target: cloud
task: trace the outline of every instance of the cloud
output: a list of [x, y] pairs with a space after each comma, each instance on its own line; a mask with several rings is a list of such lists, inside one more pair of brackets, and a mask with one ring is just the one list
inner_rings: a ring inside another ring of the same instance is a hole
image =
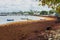
[[27, 11], [31, 9], [34, 10], [48, 10], [50, 9], [46, 6], [47, 7], [38, 6], [38, 2], [34, 2], [31, 0], [0, 0], [0, 12], [7, 12], [14, 11], [18, 11], [22, 10], [23, 11]]
[[31, 0], [27, 1], [29, 0], [0, 0], [0, 11], [13, 11], [24, 10], [22, 11], [27, 10], [29, 10], [31, 2], [29, 1]]

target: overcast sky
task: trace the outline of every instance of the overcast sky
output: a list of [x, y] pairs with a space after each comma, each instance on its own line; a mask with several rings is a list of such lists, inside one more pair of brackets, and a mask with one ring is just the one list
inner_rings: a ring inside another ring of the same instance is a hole
[[[18, 11], [22, 10], [23, 11], [27, 11], [31, 9], [36, 10], [48, 10], [48, 7], [47, 6], [41, 7], [43, 6], [38, 7], [37, 3], [34, 3], [30, 0], [0, 0], [0, 12], [7, 12]], [[49, 8], [49, 10], [50, 10], [50, 9]]]

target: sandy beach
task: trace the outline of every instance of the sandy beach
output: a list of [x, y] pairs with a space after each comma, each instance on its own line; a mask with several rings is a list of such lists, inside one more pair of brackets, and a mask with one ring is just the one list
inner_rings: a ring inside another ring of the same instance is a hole
[[[34, 21], [34, 20], [28, 20], [28, 21], [11, 22], [12, 23], [2, 24], [2, 25], [0, 25], [0, 40], [47, 40], [48, 39], [47, 37], [45, 38], [44, 35], [47, 35], [47, 33], [45, 32], [47, 30], [47, 27], [51, 27], [52, 29], [51, 30], [57, 30], [57, 29], [60, 29], [60, 23], [56, 23], [56, 20], [49, 20], [49, 19], [51, 19], [50, 17], [48, 20], [38, 20], [38, 21], [36, 20]], [[52, 19], [54, 19], [53, 17]], [[45, 34], [43, 35], [43, 34]], [[41, 38], [41, 37], [43, 37]]]

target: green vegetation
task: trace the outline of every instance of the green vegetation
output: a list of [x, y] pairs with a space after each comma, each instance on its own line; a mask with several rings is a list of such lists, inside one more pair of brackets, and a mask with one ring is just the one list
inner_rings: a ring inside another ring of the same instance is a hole
[[55, 12], [52, 10], [50, 10], [49, 13], [52, 14]]
[[34, 13], [31, 9], [30, 12], [28, 12], [29, 15], [33, 15]]
[[40, 0], [39, 3], [41, 1], [42, 2], [42, 6], [43, 5], [47, 4], [49, 8], [50, 6], [55, 12], [60, 13], [60, 0], [42, 0], [42, 1]]
[[[35, 11], [29, 10], [31, 11], [24, 11], [26, 12], [21, 11], [17, 12], [12, 12], [4, 13], [0, 13], [0, 15], [13, 15], [11, 16], [15, 15], [19, 16], [18, 15], [20, 16], [21, 15], [29, 15], [38, 16], [42, 15], [40, 16], [45, 15], [52, 15], [54, 14], [56, 16], [57, 15], [59, 14], [56, 12], [52, 11], [54, 10], [46, 11]], [[58, 14], [55, 14], [53, 13], [57, 13]], [[60, 16], [60, 15], [59, 15], [59, 16]]]
[[40, 15], [48, 15], [48, 12], [46, 11], [42, 11], [41, 10]]
[[22, 16], [24, 14], [23, 11], [19, 11], [21, 12], [17, 12], [20, 13]]

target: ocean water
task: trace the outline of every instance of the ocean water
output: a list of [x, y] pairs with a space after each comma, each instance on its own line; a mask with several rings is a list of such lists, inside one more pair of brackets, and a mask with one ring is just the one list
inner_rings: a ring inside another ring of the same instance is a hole
[[22, 21], [33, 20], [38, 20], [42, 19], [42, 18], [35, 16], [0, 16], [0, 24], [5, 24], [6, 23], [18, 21]]

